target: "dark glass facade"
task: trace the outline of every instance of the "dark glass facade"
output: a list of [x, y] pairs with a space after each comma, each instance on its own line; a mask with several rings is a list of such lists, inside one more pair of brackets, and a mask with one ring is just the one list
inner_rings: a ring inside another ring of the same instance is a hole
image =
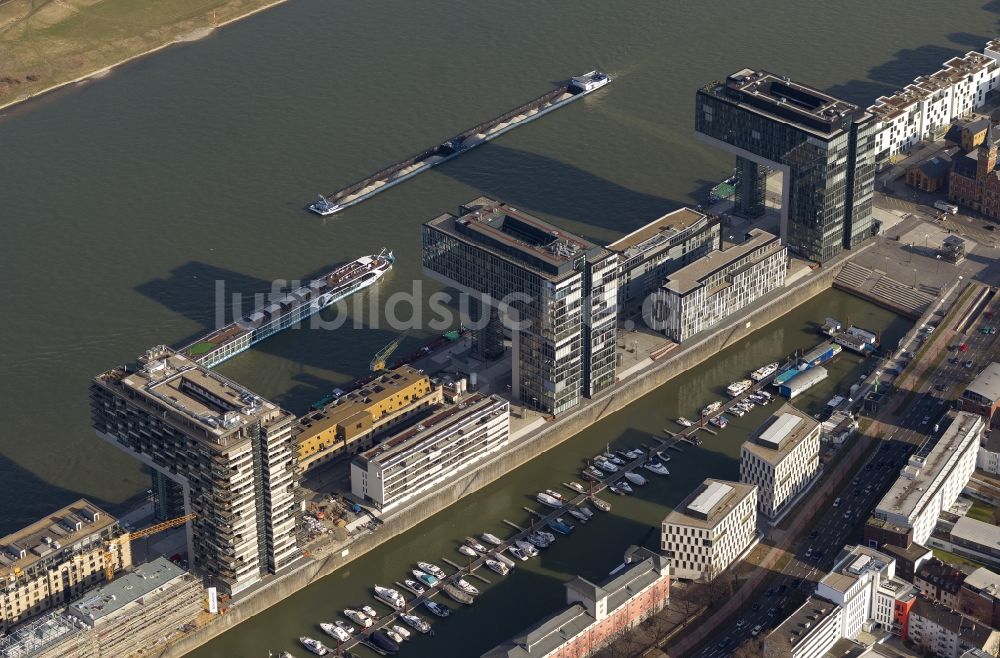
[[[696, 96], [696, 132], [774, 164], [787, 172], [784, 185], [788, 187], [787, 226], [782, 227], [782, 237], [793, 252], [819, 262], [829, 260], [845, 248], [853, 248], [873, 235], [872, 205], [875, 164], [875, 122], [871, 116], [850, 105], [819, 92], [813, 97], [800, 86], [766, 74], [744, 71], [772, 85], [753, 87], [745, 82], [754, 78], [741, 77], [738, 82], [714, 83], [699, 90]], [[737, 191], [747, 217], [762, 211], [765, 178], [754, 174], [754, 168], [745, 156], [738, 154], [738, 162], [744, 165], [739, 184], [752, 187]]]

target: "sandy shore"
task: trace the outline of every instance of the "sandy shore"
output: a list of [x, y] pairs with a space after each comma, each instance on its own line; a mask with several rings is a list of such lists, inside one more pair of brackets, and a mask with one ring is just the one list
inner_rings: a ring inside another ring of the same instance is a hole
[[177, 44], [197, 41], [208, 37], [218, 29], [256, 14], [288, 1], [286, 0], [274, 0], [267, 4], [256, 8], [246, 13], [224, 21], [214, 26], [199, 28], [178, 37], [173, 40], [72, 79], [57, 83], [29, 95], [15, 99], [0, 105], [0, 112], [11, 107], [22, 104], [63, 87], [87, 81], [100, 79], [109, 75], [112, 70], [129, 62], [148, 56]]

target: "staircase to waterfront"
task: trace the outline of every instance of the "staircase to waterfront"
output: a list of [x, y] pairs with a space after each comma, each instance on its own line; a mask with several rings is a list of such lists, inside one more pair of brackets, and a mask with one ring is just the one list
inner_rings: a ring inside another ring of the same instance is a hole
[[833, 282], [834, 287], [854, 294], [867, 300], [914, 319], [919, 318], [936, 298], [937, 289], [922, 285], [918, 289], [900, 282], [887, 276], [882, 272], [847, 261]]

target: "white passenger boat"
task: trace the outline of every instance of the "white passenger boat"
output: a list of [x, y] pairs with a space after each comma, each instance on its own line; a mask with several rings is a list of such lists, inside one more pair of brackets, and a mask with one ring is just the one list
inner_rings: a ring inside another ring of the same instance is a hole
[[390, 628], [404, 640], [409, 640], [412, 635], [411, 631], [400, 625], [394, 625]]
[[368, 616], [374, 620], [378, 618], [378, 614], [375, 609], [367, 605], [361, 606], [361, 611]]
[[545, 493], [537, 493], [536, 499], [541, 503], [549, 507], [555, 508], [559, 508], [564, 504], [559, 500]]
[[478, 557], [479, 554], [472, 548], [464, 544], [458, 546], [457, 550], [464, 555], [471, 557]]
[[638, 486], [644, 486], [647, 482], [647, 480], [639, 474], [630, 471], [625, 473], [625, 477], [629, 482]]
[[595, 459], [595, 463], [597, 467], [603, 471], [610, 473], [617, 472], [618, 467], [609, 461], [605, 459]]
[[349, 634], [353, 634], [356, 630], [356, 628], [348, 623], [341, 620], [338, 620], [334, 622], [336, 626]]
[[411, 572], [418, 580], [428, 586], [433, 587], [438, 584], [438, 578], [435, 576], [419, 569], [413, 569]]
[[651, 461], [644, 463], [642, 467], [649, 471], [659, 475], [669, 475], [669, 471], [664, 465], [657, 461]]
[[450, 616], [450, 610], [449, 608], [430, 599], [425, 599], [423, 603], [427, 609], [435, 615], [443, 618]]
[[508, 550], [512, 556], [518, 559], [526, 562], [529, 558], [527, 554], [516, 546], [511, 546]]
[[679, 417], [676, 421], [677, 423], [683, 427], [692, 427], [693, 423], [689, 420], [683, 417]]
[[578, 493], [585, 493], [586, 491], [585, 487], [581, 484], [574, 481], [568, 483], [564, 483], [564, 486]]
[[430, 624], [415, 614], [401, 614], [400, 618], [405, 623], [422, 634], [430, 634], [432, 631]]
[[590, 500], [594, 507], [603, 512], [611, 512], [611, 504], [595, 496], [591, 496]]
[[617, 495], [625, 496], [627, 494], [623, 489], [616, 485], [609, 485], [608, 490]]
[[487, 548], [482, 544], [472, 537], [466, 537], [464, 541], [466, 545], [481, 553], [487, 553]]
[[627, 481], [619, 480], [616, 484], [617, 487], [626, 494], [630, 494], [634, 491]]
[[348, 608], [343, 611], [343, 614], [352, 621], [358, 624], [363, 628], [367, 628], [371, 627], [373, 623], [372, 619], [360, 611]]
[[308, 650], [316, 655], [323, 656], [327, 655], [330, 651], [322, 642], [305, 636], [299, 638], [300, 643]]
[[432, 563], [424, 562], [418, 562], [418, 567], [422, 570], [433, 575], [438, 578], [445, 578], [446, 576], [445, 572], [439, 567]]
[[558, 500], [565, 502], [565, 497], [560, 493], [554, 490], [550, 489], [544, 489], [544, 493]]
[[751, 379], [755, 382], [760, 382], [776, 372], [779, 366], [778, 362], [772, 362], [753, 371], [750, 375]]
[[463, 578], [459, 578], [455, 581], [455, 585], [464, 592], [473, 596], [476, 596], [480, 594], [480, 590], [467, 581]]
[[547, 548], [552, 544], [547, 539], [538, 533], [534, 532], [527, 535], [526, 540], [531, 544], [537, 548]]
[[593, 517], [594, 513], [586, 503], [582, 503], [576, 507], [582, 512], [582, 513], [588, 517], [588, 519]]
[[423, 594], [427, 589], [420, 583], [415, 580], [411, 579], [404, 579], [404, 585], [416, 594], [419, 595]]
[[569, 507], [567, 510], [568, 513], [582, 523], [586, 523], [589, 519], [583, 512], [579, 510], [574, 507]]
[[750, 379], [745, 379], [733, 383], [728, 386], [726, 390], [728, 395], [733, 398], [738, 397], [752, 387], [753, 383]]
[[346, 642], [351, 639], [351, 635], [341, 628], [332, 623], [320, 623], [319, 626], [324, 632], [340, 642]]
[[515, 545], [524, 553], [529, 557], [534, 557], [538, 555], [538, 549], [529, 541], [520, 540], [516, 540]]
[[399, 610], [405, 609], [406, 603], [405, 599], [401, 593], [394, 589], [383, 587], [375, 584], [374, 590], [376, 598], [393, 608]]
[[509, 572], [509, 567], [501, 562], [497, 560], [491, 559], [487, 559], [485, 562], [487, 567], [499, 574], [503, 576], [507, 575]]
[[498, 546], [503, 544], [503, 540], [492, 534], [487, 532], [481, 535], [482, 539], [488, 543], [493, 545]]

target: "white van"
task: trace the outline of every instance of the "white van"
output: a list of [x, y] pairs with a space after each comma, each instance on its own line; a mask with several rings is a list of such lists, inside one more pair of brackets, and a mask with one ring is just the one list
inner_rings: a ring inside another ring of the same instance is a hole
[[836, 498], [833, 504], [833, 507], [839, 507], [839, 506], [841, 502], [841, 498], [839, 497], [837, 498]]
[[957, 214], [959, 209], [957, 205], [947, 203], [946, 201], [940, 200], [934, 203], [934, 207], [937, 209], [952, 215]]

